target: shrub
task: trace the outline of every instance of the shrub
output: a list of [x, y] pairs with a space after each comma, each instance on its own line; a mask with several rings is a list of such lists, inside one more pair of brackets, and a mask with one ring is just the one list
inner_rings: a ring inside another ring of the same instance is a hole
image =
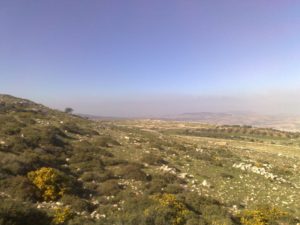
[[27, 127], [22, 130], [22, 135], [21, 137], [17, 136], [14, 137], [15, 140], [13, 140], [14, 148], [18, 150], [22, 150], [26, 147], [27, 148], [31, 148], [33, 149], [38, 147], [41, 145], [50, 145], [60, 147], [64, 147], [66, 144], [63, 138], [67, 136], [62, 132], [62, 131], [55, 127], [47, 127], [43, 129], [38, 129], [30, 127]]
[[21, 130], [20, 127], [10, 124], [12, 125], [6, 125], [5, 129], [4, 130], [4, 134], [9, 135], [15, 135], [19, 133], [20, 133]]
[[134, 195], [127, 198], [126, 199], [123, 207], [124, 211], [117, 212], [114, 216], [115, 220], [108, 224], [148, 225], [184, 225], [189, 215], [189, 213], [193, 213], [186, 208], [183, 202], [178, 200], [175, 195], [165, 194], [163, 195], [155, 195], [150, 197], [146, 195], [140, 196], [136, 196]]
[[0, 206], [0, 225], [50, 225], [50, 221], [51, 221], [50, 217], [48, 217], [46, 213], [21, 202], [5, 199], [7, 200], [2, 200]]
[[117, 158], [105, 158], [105, 161], [104, 162], [105, 166], [114, 166], [124, 164], [128, 163], [127, 162], [126, 160]]
[[64, 224], [67, 221], [73, 217], [73, 213], [71, 211], [69, 207], [60, 207], [56, 209], [55, 208], [55, 213], [53, 218], [52, 223], [56, 225]]
[[157, 179], [152, 179], [149, 185], [148, 186], [147, 192], [150, 194], [158, 193], [162, 193], [163, 192], [163, 188], [164, 188], [168, 185], [163, 181], [165, 180]]
[[103, 136], [98, 138], [95, 140], [95, 145], [102, 147], [110, 147], [115, 145], [118, 146], [120, 145], [120, 143], [112, 138], [113, 137], [107, 136]]
[[23, 124], [30, 125], [36, 124], [35, 118], [40, 117], [39, 112], [35, 112], [31, 111], [32, 112], [19, 112], [18, 114], [18, 118]]
[[241, 224], [246, 225], [261, 225], [278, 224], [279, 221], [287, 217], [288, 215], [287, 213], [277, 208], [268, 206], [259, 206], [254, 209], [248, 210], [250, 209], [245, 210], [241, 213], [240, 218]]
[[103, 173], [105, 169], [102, 163], [102, 160], [95, 157], [93, 160], [74, 164], [70, 164], [70, 169], [80, 168], [79, 171], [76, 171], [77, 174], [81, 174], [85, 172], [93, 172], [97, 177], [97, 173]]
[[28, 128], [24, 128], [22, 132], [22, 140], [28, 148], [34, 148], [38, 147], [41, 140], [41, 131], [36, 129]]
[[182, 193], [184, 191], [183, 187], [179, 186], [181, 185], [175, 184], [170, 184], [163, 190], [167, 193], [175, 194]]
[[213, 204], [209, 205], [203, 205], [201, 210], [203, 218], [209, 223], [207, 224], [220, 225], [229, 225], [233, 224], [229, 215], [227, 211], [223, 208], [218, 205], [214, 205]]
[[207, 224], [203, 219], [199, 218], [192, 218], [188, 220], [187, 221], [186, 225], [207, 225]]
[[95, 131], [90, 129], [85, 129], [79, 126], [74, 122], [67, 122], [63, 124], [61, 128], [62, 128], [62, 129], [74, 134], [85, 135], [98, 135], [98, 132]]
[[0, 132], [1, 132], [7, 135], [14, 135], [18, 134], [21, 130], [22, 127], [24, 127], [24, 125], [25, 124], [21, 123], [12, 116], [8, 115], [0, 115], [0, 125], [1, 123]]
[[142, 171], [142, 166], [138, 164], [130, 163], [131, 164], [126, 164], [121, 166], [120, 170], [118, 171], [116, 175], [118, 175], [126, 179], [133, 179], [138, 180], [145, 181], [151, 178], [145, 174], [146, 173]]
[[177, 200], [176, 196], [172, 194], [163, 194], [161, 195], [157, 195], [152, 197], [153, 200], [159, 204], [155, 207], [151, 207], [145, 210], [144, 213], [146, 217], [146, 219], [154, 222], [154, 224], [164, 224], [181, 225], [185, 223], [186, 222], [186, 218], [189, 213], [189, 211], [183, 203]]
[[4, 153], [0, 153], [0, 159], [1, 157], [0, 166], [1, 168], [6, 170], [9, 174], [14, 175], [25, 175], [28, 171], [32, 170], [33, 167], [38, 165], [39, 164], [37, 160], [38, 159], [37, 155], [32, 155], [30, 151], [31, 150], [25, 150], [25, 151], [17, 155], [18, 154]]
[[233, 224], [232, 218], [231, 217], [229, 213], [222, 207], [221, 203], [214, 199], [208, 197], [200, 196], [196, 193], [184, 193], [184, 195], [181, 195], [188, 208], [197, 213], [201, 215], [201, 221], [205, 221], [207, 225], [208, 224], [224, 224], [228, 225]]
[[100, 223], [96, 223], [93, 219], [89, 218], [85, 218], [80, 216], [74, 216], [74, 218], [70, 218], [72, 219], [68, 220], [67, 225], [84, 225], [82, 224], [87, 225], [96, 225]]
[[65, 194], [62, 198], [61, 201], [66, 205], [70, 205], [73, 210], [78, 212], [87, 211], [91, 211], [93, 209], [93, 205], [88, 201], [84, 199], [77, 197], [77, 196]]
[[[76, 154], [74, 154], [74, 156], [78, 154], [82, 153], [81, 155], [87, 154], [92, 155], [93, 158], [95, 156], [95, 154], [103, 156], [111, 157], [113, 156], [112, 153], [111, 153], [106, 150], [102, 149], [99, 147], [87, 141], [83, 141], [74, 146], [74, 149], [73, 149]], [[78, 156], [77, 158], [79, 158]]]
[[9, 149], [12, 152], [20, 152], [25, 150], [23, 149], [28, 149], [28, 147], [24, 141], [20, 136], [12, 136], [8, 143]]
[[96, 172], [92, 172], [86, 171], [88, 172], [84, 172], [80, 177], [83, 181], [89, 182], [93, 181], [100, 182], [106, 181], [106, 180], [114, 178], [112, 173], [110, 171]]
[[100, 184], [98, 188], [97, 187], [97, 192], [98, 190], [99, 194], [104, 195], [115, 195], [119, 193], [122, 189], [122, 187], [118, 184], [117, 180], [109, 180], [107, 181], [106, 181]]
[[8, 173], [12, 175], [18, 175], [23, 174], [25, 165], [23, 164], [25, 163], [20, 162], [17, 157], [11, 157], [11, 159], [8, 155], [8, 157], [4, 157], [4, 161], [7, 163], [1, 163], [2, 169], [3, 169]]
[[143, 162], [148, 164], [151, 165], [158, 165], [167, 164], [167, 162], [161, 157], [157, 155], [152, 154], [149, 154], [145, 155], [142, 159]]
[[55, 169], [47, 167], [43, 167], [39, 169], [38, 170], [29, 172], [28, 175], [29, 180], [41, 191], [43, 199], [46, 201], [55, 200], [63, 196], [66, 192], [70, 191], [70, 182], [68, 178], [61, 172]]
[[11, 177], [0, 181], [0, 185], [1, 189], [12, 196], [16, 199], [26, 201], [26, 200], [33, 201], [38, 200], [40, 197], [40, 193], [38, 189], [25, 177], [19, 176], [15, 176], [17, 177]]
[[53, 145], [59, 147], [63, 147], [67, 144], [66, 143], [63, 138], [67, 136], [59, 129], [55, 127], [47, 127], [47, 129], [45, 130], [43, 130], [41, 141], [41, 144], [48, 145]]
[[[153, 175], [151, 181], [148, 186], [149, 186], [148, 190], [146, 190], [150, 193], [148, 194], [161, 193], [165, 191], [165, 192], [174, 193], [175, 189], [179, 190], [178, 189], [171, 186], [173, 185], [178, 187], [179, 184], [183, 183], [183, 180], [182, 180], [175, 175], [173, 174], [168, 173], [164, 173], [162, 174], [157, 174]], [[165, 189], [169, 184], [172, 184], [169, 188]]]

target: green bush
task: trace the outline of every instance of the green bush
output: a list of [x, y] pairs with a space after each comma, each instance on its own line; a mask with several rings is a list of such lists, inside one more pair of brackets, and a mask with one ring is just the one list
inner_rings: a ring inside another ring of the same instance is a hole
[[19, 157], [18, 157], [14, 155], [6, 154], [2, 159], [1, 165], [1, 169], [2, 169], [8, 173], [8, 174], [13, 175], [19, 175], [24, 173], [26, 165], [22, 162], [19, 161]]
[[38, 147], [40, 142], [42, 138], [41, 131], [37, 129], [30, 128], [26, 128], [22, 130], [22, 140], [28, 148], [34, 148]]
[[90, 182], [92, 181], [101, 182], [114, 178], [113, 174], [111, 174], [113, 173], [109, 171], [105, 171], [98, 173], [100, 172], [91, 172], [87, 171], [89, 172], [84, 172], [80, 177], [83, 181]]
[[193, 218], [187, 219], [186, 225], [207, 225], [207, 224], [204, 219], [203, 219], [200, 217], [197, 217]]
[[221, 204], [221, 203], [213, 199], [208, 197], [200, 196], [196, 193], [184, 193], [183, 195], [179, 195], [183, 202], [184, 201], [188, 208], [200, 215], [201, 215], [201, 220], [205, 221], [208, 224], [225, 224], [227, 225], [234, 224], [231, 218], [231, 216], [224, 208]]
[[97, 138], [94, 143], [96, 146], [105, 147], [119, 146], [120, 144], [120, 143], [111, 137], [109, 136], [104, 136]]
[[21, 202], [10, 200], [2, 200], [0, 206], [0, 225], [50, 225], [51, 221], [51, 219], [46, 213], [31, 206], [27, 204], [25, 204]]
[[21, 200], [24, 201], [36, 201], [40, 199], [41, 195], [40, 191], [25, 177], [19, 176], [15, 176], [17, 177], [10, 177], [6, 179], [0, 181], [0, 184], [1, 190], [10, 195], [15, 199]]
[[151, 179], [142, 169], [142, 165], [133, 163], [128, 163], [130, 164], [121, 164], [119, 170], [115, 171], [116, 172], [115, 174], [116, 176], [120, 176], [126, 179], [133, 179], [142, 181], [146, 181], [150, 179]]
[[288, 213], [281, 210], [279, 208], [273, 207], [266, 205], [262, 205], [256, 207], [252, 209], [247, 209], [241, 212], [240, 216], [240, 220], [242, 225], [267, 225], [272, 224], [277, 225], [282, 224], [285, 222], [289, 221], [288, 224], [296, 224], [296, 221], [293, 221], [293, 218], [290, 217]]
[[51, 145], [60, 147], [64, 147], [67, 144], [64, 139], [65, 138], [67, 137], [64, 132], [62, 132], [59, 128], [53, 127], [49, 126], [51, 127], [48, 127], [44, 130], [43, 131], [41, 139], [41, 144], [46, 145]]
[[107, 180], [107, 181], [100, 183], [97, 189], [97, 190], [100, 195], [116, 195], [122, 190], [122, 186], [120, 185], [119, 184], [117, 180]]
[[[177, 192], [172, 186], [173, 185], [178, 187], [179, 185], [184, 183], [185, 182], [173, 174], [167, 173], [163, 173], [161, 174], [156, 174], [152, 175], [152, 178], [150, 183], [149, 181], [147, 192], [150, 194], [159, 193], [168, 192], [172, 193], [173, 191]], [[172, 185], [166, 190], [165, 188], [172, 183]]]
[[84, 199], [74, 195], [70, 195], [66, 194], [61, 198], [61, 200], [65, 205], [69, 205], [72, 209], [73, 210], [77, 212], [87, 211], [89, 212], [93, 210], [94, 208], [94, 206], [88, 201]]
[[18, 154], [11, 154], [9, 153], [3, 154], [2, 159], [0, 163], [0, 166], [8, 172], [9, 174], [14, 175], [25, 175], [30, 171], [48, 165], [54, 164], [58, 164], [58, 158], [54, 154], [50, 154], [46, 152], [42, 154], [38, 154], [40, 153], [33, 150], [27, 149], [26, 150]]
[[178, 194], [183, 192], [184, 191], [183, 187], [177, 184], [169, 184], [164, 188], [164, 192], [172, 194]]
[[157, 165], [167, 164], [167, 163], [161, 156], [153, 154], [148, 154], [146, 155], [142, 158], [142, 162], [146, 163], [150, 165], [154, 165], [159, 166]]
[[32, 149], [36, 148], [42, 145], [43, 146], [52, 146], [63, 147], [67, 144], [64, 140], [65, 136], [66, 137], [64, 133], [57, 128], [55, 127], [47, 127], [42, 129], [38, 129], [30, 127], [25, 127], [27, 128], [22, 129], [22, 135], [20, 136], [14, 136], [11, 142], [12, 144], [12, 150], [17, 151], [21, 151], [25, 149], [31, 148]]
[[1, 126], [0, 129], [0, 133], [2, 133], [5, 135], [16, 135], [20, 133], [21, 129], [21, 128], [25, 126], [26, 125], [20, 122], [15, 118], [13, 116], [7, 115], [0, 115], [0, 122]]
[[113, 156], [110, 152], [95, 145], [87, 141], [83, 141], [79, 143], [78, 143], [73, 147], [74, 155], [76, 157], [75, 155], [77, 154], [84, 153], [80, 155], [89, 154], [95, 156], [96, 154], [100, 156], [112, 157]]
[[127, 199], [125, 197], [124, 210], [116, 213], [115, 213], [114, 217], [117, 220], [111, 221], [111, 224], [141, 225], [181, 225], [186, 224], [187, 221], [193, 218], [198, 218], [196, 214], [189, 210], [184, 203], [174, 195], [170, 194], [164, 194], [160, 195], [156, 195], [150, 196], [145, 195], [141, 196], [132, 196]]

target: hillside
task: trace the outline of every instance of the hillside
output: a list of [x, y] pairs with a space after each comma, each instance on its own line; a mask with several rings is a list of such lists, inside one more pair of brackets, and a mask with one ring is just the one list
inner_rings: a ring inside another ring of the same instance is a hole
[[80, 224], [153, 225], [244, 224], [296, 224], [300, 222], [300, 175], [300, 134], [275, 130], [268, 128], [253, 128], [248, 126], [218, 125], [203, 125], [198, 123], [152, 120], [117, 120], [93, 121], [51, 109], [30, 101], [0, 94], [0, 225], [31, 225], [66, 224], [71, 225]]

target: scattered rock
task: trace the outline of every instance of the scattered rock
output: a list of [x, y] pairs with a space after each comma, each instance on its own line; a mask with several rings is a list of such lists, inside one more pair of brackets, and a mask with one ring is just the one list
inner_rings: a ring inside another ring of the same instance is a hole
[[207, 180], [203, 180], [202, 184], [201, 182], [202, 186], [207, 187], [211, 187], [211, 185]]

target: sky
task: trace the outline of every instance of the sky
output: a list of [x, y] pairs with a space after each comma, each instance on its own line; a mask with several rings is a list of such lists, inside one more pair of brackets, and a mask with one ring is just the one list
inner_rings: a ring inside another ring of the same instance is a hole
[[72, 107], [78, 113], [108, 116], [154, 116], [206, 111], [220, 112], [231, 111], [252, 111], [271, 114], [284, 113], [300, 114], [300, 0], [253, 0], [249, 1], [231, 0], [93, 0], [86, 1], [79, 0], [0, 0], [0, 92], [33, 100], [51, 107], [62, 109]]

